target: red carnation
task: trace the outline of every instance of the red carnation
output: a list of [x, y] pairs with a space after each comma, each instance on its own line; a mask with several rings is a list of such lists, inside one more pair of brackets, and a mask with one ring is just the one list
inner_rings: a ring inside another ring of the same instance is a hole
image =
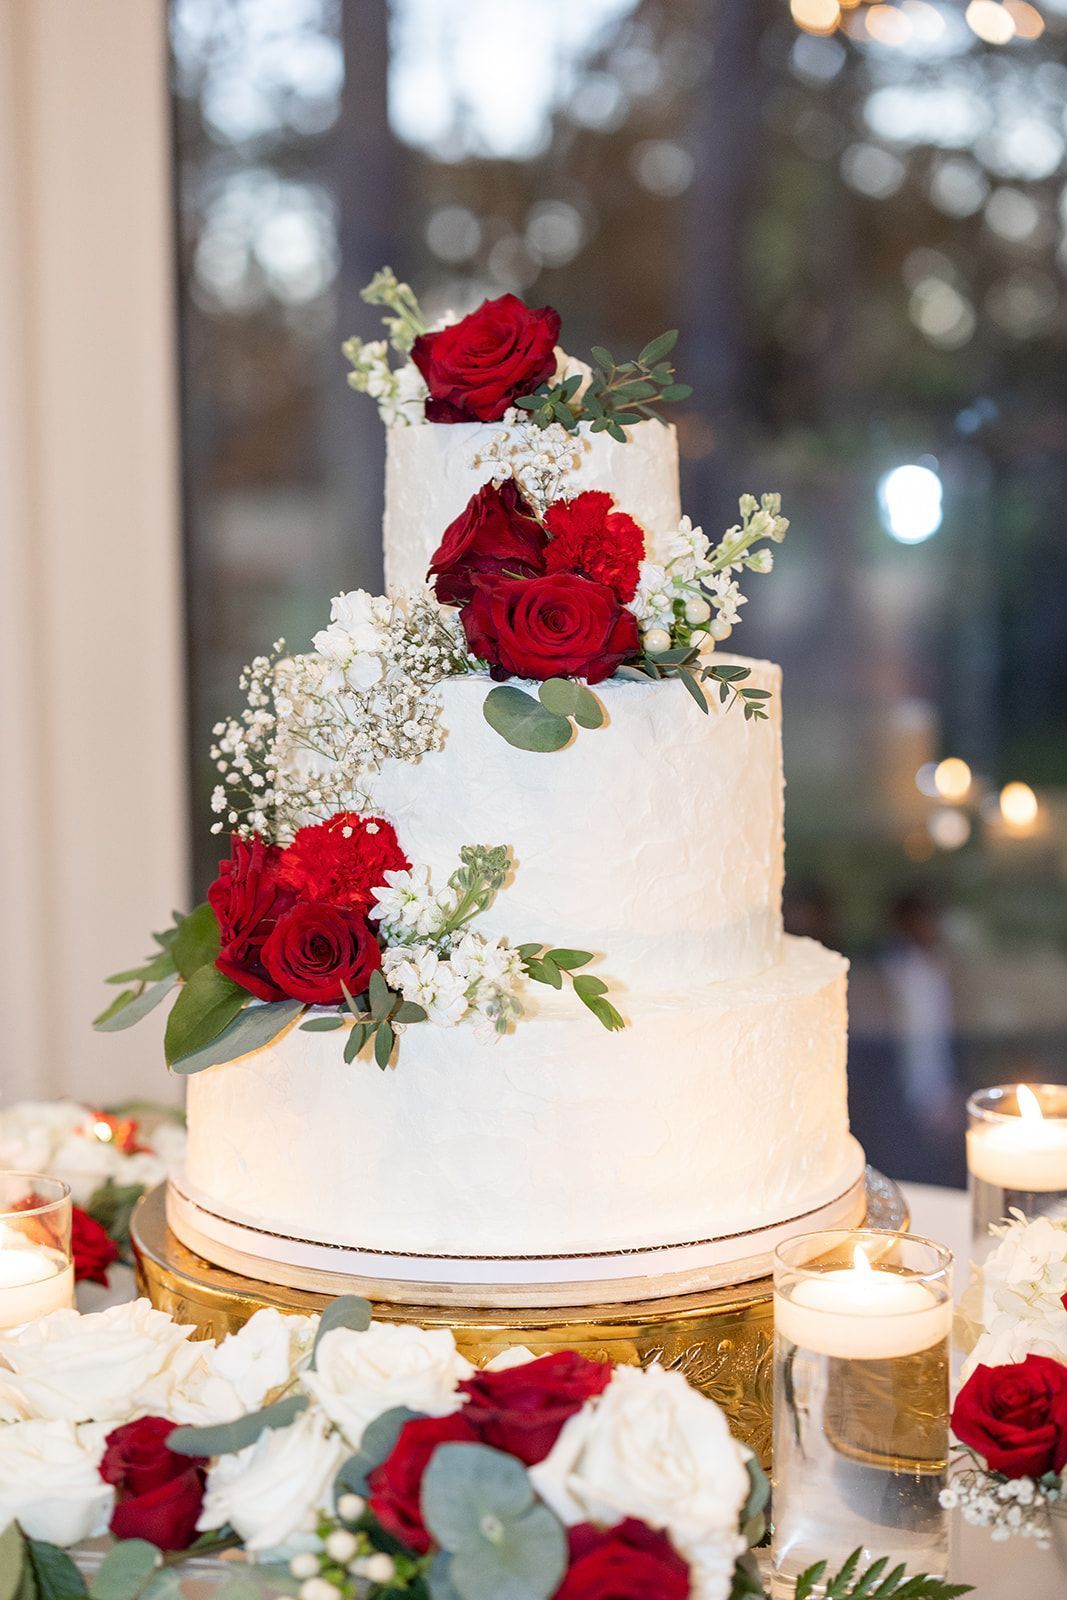
[[117, 1488], [117, 1502], [109, 1525], [111, 1533], [118, 1539], [143, 1539], [163, 1550], [184, 1550], [193, 1542], [202, 1507], [207, 1459], [175, 1454], [165, 1444], [176, 1424], [159, 1416], [144, 1416], [109, 1433], [99, 1469], [101, 1479]]
[[545, 570], [549, 572], [572, 571], [608, 585], [623, 603], [631, 601], [636, 593], [639, 575], [639, 565], [645, 553], [644, 531], [627, 513], [615, 509], [611, 495], [602, 491], [585, 491], [571, 500], [557, 500], [547, 510], [544, 523], [552, 536], [545, 553]]
[[207, 898], [220, 926], [221, 948], [215, 964], [217, 969], [260, 999], [271, 1002], [285, 996], [272, 980], [262, 960], [262, 948], [279, 918], [293, 906], [295, 895], [281, 883], [278, 874], [282, 856], [281, 848], [266, 845], [257, 835], [248, 841], [235, 835], [232, 839], [230, 859], [220, 863], [219, 875], [208, 891]]
[[553, 374], [556, 364], [555, 347], [560, 327], [559, 313], [548, 307], [529, 309], [514, 295], [506, 294], [484, 304], [457, 323], [438, 331], [421, 335], [415, 340], [411, 357], [426, 382], [430, 396], [425, 405], [426, 419], [438, 423], [499, 420], [518, 397], [529, 394]]
[[612, 1377], [611, 1364], [589, 1360], [572, 1351], [561, 1351], [500, 1371], [480, 1371], [458, 1385], [467, 1397], [462, 1413], [483, 1443], [517, 1457], [528, 1466], [545, 1459], [566, 1422], [589, 1399], [603, 1391]]
[[390, 1455], [368, 1475], [369, 1507], [385, 1531], [419, 1554], [425, 1554], [431, 1546], [431, 1537], [423, 1522], [420, 1499], [423, 1476], [437, 1447], [444, 1443], [477, 1443], [477, 1434], [460, 1412], [439, 1418], [420, 1418], [405, 1423]]
[[327, 903], [345, 908], [367, 910], [372, 904], [371, 889], [386, 884], [385, 872], [409, 869], [410, 864], [399, 845], [394, 827], [384, 819], [340, 811], [323, 824], [301, 828], [283, 854], [278, 869], [278, 879], [302, 901]]
[[979, 1364], [959, 1393], [952, 1414], [952, 1427], [958, 1439], [984, 1459], [990, 1469], [1009, 1478], [1040, 1477], [1049, 1471], [1059, 1473], [1067, 1463], [1067, 1366], [1045, 1356], [1030, 1354], [1021, 1363], [992, 1367]]
[[108, 1283], [108, 1269], [120, 1257], [118, 1248], [101, 1224], [83, 1209], [76, 1206], [72, 1208], [71, 1247], [76, 1281], [90, 1281], [106, 1287]]
[[570, 1528], [568, 1536], [570, 1565], [552, 1600], [686, 1600], [691, 1592], [688, 1566], [674, 1549], [666, 1535], [631, 1517], [606, 1531], [586, 1522]]
[[314, 903], [299, 903], [280, 919], [263, 947], [263, 960], [274, 983], [283, 994], [311, 1005], [332, 1005], [344, 1001], [343, 985], [353, 996], [366, 990], [371, 974], [381, 966], [381, 949], [365, 917], [355, 910]]
[[527, 580], [502, 580], [478, 589], [460, 615], [470, 651], [490, 664], [491, 675], [498, 680], [513, 676], [542, 680], [558, 676], [574, 676], [594, 684], [612, 675], [622, 662], [638, 652], [639, 638], [634, 614], [622, 608], [614, 591], [606, 585], [569, 573], [555, 573]]
[[501, 485], [487, 484], [473, 495], [462, 513], [447, 528], [431, 561], [428, 576], [433, 582], [440, 603], [456, 606], [468, 603], [478, 582], [487, 578], [533, 576], [544, 571], [545, 534], [514, 480], [507, 480]]

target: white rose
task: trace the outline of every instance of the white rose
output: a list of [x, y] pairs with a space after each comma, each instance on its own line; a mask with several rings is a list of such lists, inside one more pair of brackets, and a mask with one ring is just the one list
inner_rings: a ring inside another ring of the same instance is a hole
[[457, 1383], [471, 1374], [472, 1366], [458, 1353], [451, 1330], [426, 1330], [407, 1324], [373, 1323], [363, 1332], [339, 1328], [324, 1335], [317, 1350], [315, 1370], [304, 1373], [301, 1383], [342, 1430], [353, 1448], [358, 1447], [367, 1424], [383, 1413], [400, 1406], [434, 1417], [449, 1414], [458, 1408]]
[[0, 1168], [11, 1171], [51, 1172], [54, 1152], [73, 1129], [84, 1123], [87, 1113], [86, 1108], [74, 1101], [46, 1102], [23, 1101], [0, 1113]]
[[231, 1525], [251, 1552], [282, 1551], [293, 1542], [310, 1545], [318, 1513], [331, 1508], [334, 1477], [350, 1451], [324, 1415], [311, 1408], [285, 1428], [264, 1431], [252, 1446], [236, 1454], [224, 1456], [209, 1470], [203, 1507], [197, 1528], [202, 1532]]
[[54, 1152], [50, 1170], [71, 1187], [73, 1203], [85, 1208], [95, 1191], [109, 1180], [126, 1181], [118, 1176], [122, 1155], [111, 1142], [99, 1140], [90, 1130], [92, 1126], [84, 1120], [59, 1144]]
[[108, 1425], [77, 1426], [64, 1420], [30, 1420], [0, 1427], [0, 1529], [16, 1519], [27, 1536], [65, 1547], [105, 1533], [111, 1514], [115, 1490], [101, 1480], [98, 1469]]
[[170, 1414], [176, 1421], [198, 1425], [227, 1421], [260, 1409], [273, 1393], [288, 1384], [300, 1362], [310, 1354], [318, 1321], [317, 1317], [285, 1315], [270, 1307], [258, 1310], [243, 1327], [216, 1345], [204, 1344], [198, 1366]]
[[199, 1349], [188, 1342], [193, 1328], [175, 1324], [169, 1316], [152, 1308], [146, 1299], [83, 1316], [73, 1310], [59, 1310], [17, 1332], [0, 1337], [0, 1420], [11, 1422], [31, 1418], [119, 1422], [141, 1413], [171, 1414], [173, 1404], [201, 1358]]
[[738, 1522], [750, 1488], [743, 1452], [732, 1438], [720, 1407], [691, 1387], [679, 1372], [620, 1366], [602, 1395], [568, 1420], [549, 1456], [529, 1472], [538, 1493], [567, 1526], [585, 1520], [611, 1524], [631, 1515], [667, 1532], [681, 1553], [693, 1562], [694, 1595], [701, 1600], [722, 1600], [729, 1592], [732, 1567], [744, 1548]]
[[990, 1329], [982, 1334], [967, 1358], [961, 1373], [961, 1381], [965, 1383], [978, 1365], [999, 1366], [1022, 1362], [1030, 1354], [1039, 1354], [1067, 1364], [1067, 1315], [1061, 1312], [1058, 1318], [1045, 1321], [1019, 1321], [1009, 1314], [995, 1319]]

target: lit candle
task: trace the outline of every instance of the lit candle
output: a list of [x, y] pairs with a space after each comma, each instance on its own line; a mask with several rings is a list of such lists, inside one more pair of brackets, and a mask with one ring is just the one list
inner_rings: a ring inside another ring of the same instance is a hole
[[776, 1331], [784, 1338], [809, 1351], [844, 1359], [888, 1359], [911, 1355], [927, 1349], [948, 1336], [952, 1318], [952, 1302], [941, 1299], [923, 1283], [891, 1270], [875, 1268], [861, 1245], [853, 1247], [853, 1267], [828, 1270], [799, 1280], [787, 1294], [776, 1294], [774, 1308]]
[[15, 1328], [44, 1316], [55, 1310], [72, 1306], [74, 1302], [74, 1276], [72, 1263], [59, 1251], [43, 1247], [7, 1243], [0, 1238], [0, 1328]]
[[996, 1120], [973, 1123], [967, 1134], [968, 1167], [973, 1177], [1005, 1190], [1039, 1193], [1067, 1190], [1067, 1120], [1046, 1118], [1038, 1098], [1028, 1086], [1020, 1085], [1016, 1092], [1018, 1115], [998, 1109]]

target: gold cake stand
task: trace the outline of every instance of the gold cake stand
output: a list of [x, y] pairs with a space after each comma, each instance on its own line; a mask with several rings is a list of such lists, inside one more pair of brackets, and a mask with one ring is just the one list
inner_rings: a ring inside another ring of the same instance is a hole
[[[514, 1347], [525, 1346], [537, 1355], [567, 1347], [590, 1358], [637, 1365], [659, 1364], [677, 1370], [724, 1409], [735, 1433], [768, 1466], [770, 1457], [773, 1322], [770, 1278], [739, 1285], [655, 1300], [571, 1308], [503, 1310], [374, 1302], [374, 1317], [380, 1321], [452, 1329], [462, 1355], [478, 1366]], [[331, 1297], [263, 1282], [219, 1268], [185, 1247], [167, 1227], [163, 1186], [141, 1199], [130, 1226], [140, 1289], [156, 1307], [197, 1328], [198, 1337], [222, 1338], [265, 1306], [292, 1313], [319, 1312]], [[908, 1211], [898, 1186], [868, 1167], [866, 1226], [900, 1230], [908, 1226]]]

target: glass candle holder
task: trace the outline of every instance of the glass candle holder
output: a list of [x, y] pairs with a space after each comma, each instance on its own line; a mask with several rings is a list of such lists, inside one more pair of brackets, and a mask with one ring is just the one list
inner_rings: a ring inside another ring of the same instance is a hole
[[816, 1232], [790, 1241], [776, 1250], [774, 1266], [775, 1365], [774, 1386], [772, 1595], [792, 1595], [797, 1575], [817, 1560], [829, 1560], [832, 1572], [857, 1547], [871, 1560], [883, 1554], [914, 1569], [944, 1575], [948, 1559], [948, 1528], [939, 1495], [947, 1480], [949, 1405], [949, 1342], [953, 1314], [950, 1252], [926, 1239], [876, 1230]]
[[72, 1207], [70, 1190], [64, 1182], [39, 1174], [23, 1172], [0, 1172], [0, 1330], [13, 1329], [74, 1303], [74, 1275], [71, 1246]]
[[1067, 1086], [1046, 1084], [986, 1088], [971, 1095], [968, 1101], [967, 1159], [974, 1249], [980, 1262], [991, 1248], [990, 1225], [1004, 1220], [1012, 1209], [1020, 1210], [1028, 1219], [1043, 1216], [1067, 1217]]

